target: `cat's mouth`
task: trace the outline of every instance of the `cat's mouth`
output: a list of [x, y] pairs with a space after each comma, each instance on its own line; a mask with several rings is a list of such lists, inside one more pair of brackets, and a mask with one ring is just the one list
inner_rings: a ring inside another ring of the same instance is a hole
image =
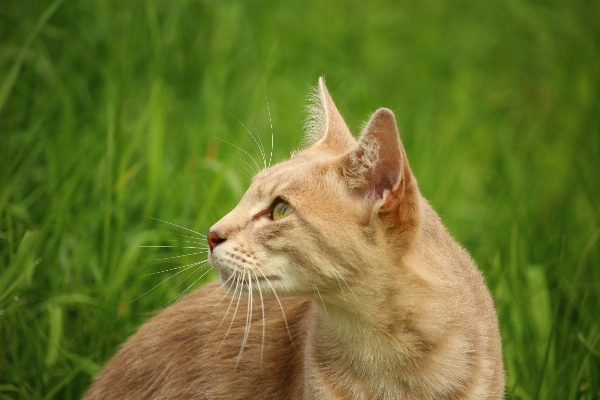
[[220, 277], [222, 282], [231, 288], [237, 287], [239, 285], [247, 286], [251, 286], [252, 284], [259, 285], [264, 282], [268, 282], [280, 280], [280, 277], [273, 275], [265, 275], [252, 273], [248, 271], [245, 272], [235, 271], [223, 268], [219, 268]]

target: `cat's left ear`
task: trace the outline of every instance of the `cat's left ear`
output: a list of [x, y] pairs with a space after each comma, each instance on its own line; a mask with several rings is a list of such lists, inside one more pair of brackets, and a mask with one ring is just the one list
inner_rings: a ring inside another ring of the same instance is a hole
[[357, 146], [343, 157], [342, 172], [348, 186], [353, 194], [363, 198], [368, 198], [374, 200], [379, 210], [384, 212], [394, 207], [399, 201], [407, 184], [416, 185], [409, 167], [405, 151], [400, 141], [399, 134], [393, 112], [389, 109], [381, 108], [374, 113], [364, 129]]

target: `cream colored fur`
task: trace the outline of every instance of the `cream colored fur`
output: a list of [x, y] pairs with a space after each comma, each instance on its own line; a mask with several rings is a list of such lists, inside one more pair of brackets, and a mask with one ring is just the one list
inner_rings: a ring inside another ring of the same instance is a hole
[[[380, 109], [371, 118], [358, 141], [353, 138], [320, 79], [313, 113], [307, 124], [306, 148], [283, 162], [257, 174], [238, 206], [211, 228], [212, 245], [209, 261], [221, 274], [224, 290], [215, 284], [205, 286], [159, 314], [140, 329], [98, 375], [85, 399], [499, 399], [504, 395], [504, 377], [499, 330], [492, 299], [472, 259], [448, 234], [436, 213], [421, 196], [401, 143], [392, 111]], [[293, 212], [277, 221], [270, 218], [269, 210], [278, 197], [292, 205]]]

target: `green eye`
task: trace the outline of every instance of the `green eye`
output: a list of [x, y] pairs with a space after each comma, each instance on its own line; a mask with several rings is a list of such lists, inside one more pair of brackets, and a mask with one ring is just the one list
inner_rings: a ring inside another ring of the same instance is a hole
[[273, 208], [272, 215], [272, 219], [274, 220], [278, 220], [286, 216], [292, 212], [293, 210], [292, 206], [288, 203], [281, 199], [275, 204]]

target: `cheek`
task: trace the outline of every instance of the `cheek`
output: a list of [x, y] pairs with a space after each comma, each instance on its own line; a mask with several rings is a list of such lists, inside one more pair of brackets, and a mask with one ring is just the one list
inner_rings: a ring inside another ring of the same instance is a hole
[[286, 236], [289, 235], [289, 231], [286, 230], [279, 226], [272, 226], [274, 225], [262, 227], [261, 229], [257, 229], [253, 235], [253, 239], [254, 243], [258, 246], [266, 246], [275, 247], [286, 240]]
[[315, 252], [311, 250], [314, 245], [311, 241], [309, 236], [303, 233], [297, 223], [291, 219], [288, 221], [282, 221], [261, 227], [255, 230], [252, 234], [252, 245], [256, 250], [260, 258], [263, 265], [277, 265], [288, 270], [292, 273], [314, 265], [314, 261], [310, 255]]
[[278, 221], [272, 221], [265, 218], [263, 220], [256, 223], [249, 229], [248, 234], [252, 236], [252, 241], [258, 246], [268, 246], [273, 249], [275, 249], [284, 245], [294, 237], [298, 235], [298, 225], [293, 218], [288, 217]]

